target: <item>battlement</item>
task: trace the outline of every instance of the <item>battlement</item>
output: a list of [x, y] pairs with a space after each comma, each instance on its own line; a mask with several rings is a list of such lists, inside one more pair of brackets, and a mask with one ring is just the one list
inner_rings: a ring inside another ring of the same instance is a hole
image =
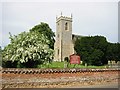
[[72, 22], [72, 17], [60, 16], [61, 17], [56, 17], [56, 22], [60, 21], [61, 20], [67, 20]]

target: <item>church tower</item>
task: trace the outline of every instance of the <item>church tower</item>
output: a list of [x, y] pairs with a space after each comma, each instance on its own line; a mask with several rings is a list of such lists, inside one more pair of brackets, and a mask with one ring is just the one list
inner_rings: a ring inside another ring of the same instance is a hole
[[72, 16], [70, 17], [66, 17], [61, 15], [61, 16], [57, 18], [56, 16], [56, 37], [54, 47], [55, 54], [54, 52], [54, 61], [64, 61], [65, 56], [66, 57], [70, 57], [68, 56], [74, 53], [74, 49], [72, 41]]

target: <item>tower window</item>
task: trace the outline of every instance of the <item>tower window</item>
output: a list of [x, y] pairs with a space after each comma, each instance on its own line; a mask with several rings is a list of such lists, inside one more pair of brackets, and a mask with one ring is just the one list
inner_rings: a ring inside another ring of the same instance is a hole
[[58, 50], [58, 57], [59, 55], [59, 48]]
[[65, 23], [65, 30], [68, 30], [68, 23]]
[[59, 35], [58, 33], [58, 37], [59, 39]]

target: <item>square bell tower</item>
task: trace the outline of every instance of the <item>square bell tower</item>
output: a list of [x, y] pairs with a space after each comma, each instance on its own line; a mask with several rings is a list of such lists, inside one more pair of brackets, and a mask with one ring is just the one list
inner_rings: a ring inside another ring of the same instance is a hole
[[68, 56], [74, 53], [74, 49], [72, 41], [72, 16], [70, 17], [66, 17], [61, 15], [60, 17], [56, 18], [56, 35], [55, 39], [56, 37], [54, 47], [55, 54], [54, 52], [54, 61], [64, 61], [65, 56], [66, 57], [70, 57]]

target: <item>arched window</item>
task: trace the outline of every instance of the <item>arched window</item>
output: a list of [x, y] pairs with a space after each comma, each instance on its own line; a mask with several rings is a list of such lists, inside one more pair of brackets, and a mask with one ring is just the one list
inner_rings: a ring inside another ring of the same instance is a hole
[[68, 23], [66, 21], [65, 26], [65, 30], [68, 30]]

